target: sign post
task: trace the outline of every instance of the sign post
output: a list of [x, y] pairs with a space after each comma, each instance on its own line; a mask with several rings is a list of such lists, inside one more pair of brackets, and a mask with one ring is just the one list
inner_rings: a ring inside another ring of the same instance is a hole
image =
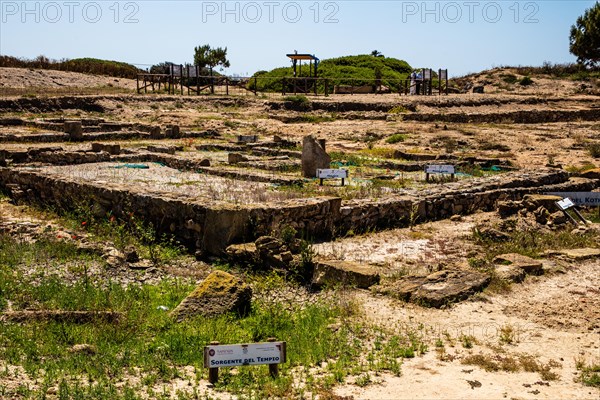
[[568, 197], [567, 197], [562, 200], [555, 203], [558, 207], [564, 214], [566, 216], [576, 225], [578, 225], [577, 221], [569, 214], [568, 215], [567, 209], [572, 208], [575, 213], [581, 221], [585, 224], [587, 224], [586, 220], [576, 208], [575, 205], [572, 200]]
[[451, 175], [451, 179], [454, 180], [455, 174], [455, 167], [452, 165], [427, 165], [425, 167], [426, 181], [429, 182], [430, 174], [449, 174]]
[[286, 342], [278, 342], [273, 338], [269, 338], [268, 342], [244, 344], [219, 345], [219, 342], [211, 342], [210, 345], [204, 347], [204, 366], [209, 369], [209, 382], [214, 383], [218, 381], [219, 367], [225, 367], [260, 365], [269, 365], [269, 372], [272, 377], [278, 376], [278, 364], [286, 362]]
[[345, 179], [348, 178], [348, 169], [317, 169], [317, 176], [320, 180], [319, 186], [323, 186], [323, 179], [330, 179], [341, 178], [341, 185], [344, 186]]

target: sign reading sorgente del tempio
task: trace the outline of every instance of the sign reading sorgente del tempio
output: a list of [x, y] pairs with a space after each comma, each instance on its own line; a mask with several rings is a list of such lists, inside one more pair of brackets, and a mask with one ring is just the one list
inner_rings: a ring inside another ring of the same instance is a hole
[[210, 345], [204, 347], [204, 366], [207, 368], [213, 368], [228, 367], [250, 365], [273, 364], [285, 363], [286, 359], [286, 342], [266, 342], [262, 343], [243, 344], [223, 345]]

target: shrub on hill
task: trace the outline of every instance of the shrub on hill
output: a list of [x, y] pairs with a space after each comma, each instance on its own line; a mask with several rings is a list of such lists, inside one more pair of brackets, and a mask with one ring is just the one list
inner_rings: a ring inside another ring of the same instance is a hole
[[0, 67], [29, 68], [58, 70], [84, 73], [134, 79], [141, 70], [134, 66], [123, 62], [104, 60], [92, 58], [81, 58], [69, 60], [65, 59], [61, 60], [52, 60], [44, 56], [39, 56], [34, 59], [30, 59], [18, 58], [10, 56], [0, 56]]
[[[399, 59], [383, 57], [376, 57], [372, 55], [354, 55], [322, 60], [319, 64], [318, 71], [318, 78], [328, 78], [330, 89], [335, 85], [374, 85], [376, 79], [381, 79], [381, 83], [395, 90], [401, 85], [401, 81], [407, 79], [412, 69], [408, 63]], [[293, 77], [293, 67], [282, 67], [267, 71], [258, 71], [252, 76], [256, 78], [256, 88], [260, 91], [282, 91], [282, 77]], [[299, 76], [307, 76], [309, 72], [309, 66], [303, 63], [302, 70], [299, 70]], [[254, 89], [255, 82], [252, 78], [249, 83], [250, 89]], [[319, 89], [322, 90], [323, 82], [319, 81]]]

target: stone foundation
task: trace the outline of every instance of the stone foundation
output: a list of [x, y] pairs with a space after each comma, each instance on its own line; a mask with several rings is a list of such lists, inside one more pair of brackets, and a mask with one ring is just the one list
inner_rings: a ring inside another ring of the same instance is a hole
[[[333, 233], [340, 234], [408, 225], [425, 221], [447, 218], [456, 214], [467, 214], [479, 210], [493, 210], [498, 200], [520, 200], [525, 194], [552, 191], [589, 191], [596, 187], [597, 181], [580, 178], [569, 179], [568, 172], [553, 170], [504, 174], [491, 178], [457, 182], [422, 191], [412, 191], [410, 195], [379, 200], [358, 200], [342, 202], [339, 197], [305, 198], [266, 203], [260, 206], [237, 205], [221, 202], [207, 204], [206, 200], [148, 191], [143, 187], [128, 189], [98, 181], [84, 182], [35, 170], [0, 168], [0, 189], [7, 191], [15, 201], [32, 201], [68, 210], [87, 206], [98, 218], [109, 214], [124, 218], [131, 212], [145, 221], [153, 224], [158, 233], [170, 233], [191, 249], [219, 256], [228, 244], [247, 242], [261, 236], [279, 232], [286, 226], [292, 227], [307, 237], [317, 239], [330, 237]], [[109, 153], [76, 153], [101, 156]]]

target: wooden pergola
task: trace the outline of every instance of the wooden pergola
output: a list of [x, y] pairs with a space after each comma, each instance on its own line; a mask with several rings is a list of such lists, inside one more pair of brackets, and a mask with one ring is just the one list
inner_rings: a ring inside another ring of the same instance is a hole
[[292, 62], [294, 73], [294, 77], [299, 77], [301, 73], [302, 61], [305, 60], [309, 60], [309, 73], [308, 77], [312, 77], [316, 78], [318, 73], [318, 65], [320, 60], [316, 56], [309, 54], [300, 54], [296, 52], [294, 53], [285, 55], [292, 60]]

